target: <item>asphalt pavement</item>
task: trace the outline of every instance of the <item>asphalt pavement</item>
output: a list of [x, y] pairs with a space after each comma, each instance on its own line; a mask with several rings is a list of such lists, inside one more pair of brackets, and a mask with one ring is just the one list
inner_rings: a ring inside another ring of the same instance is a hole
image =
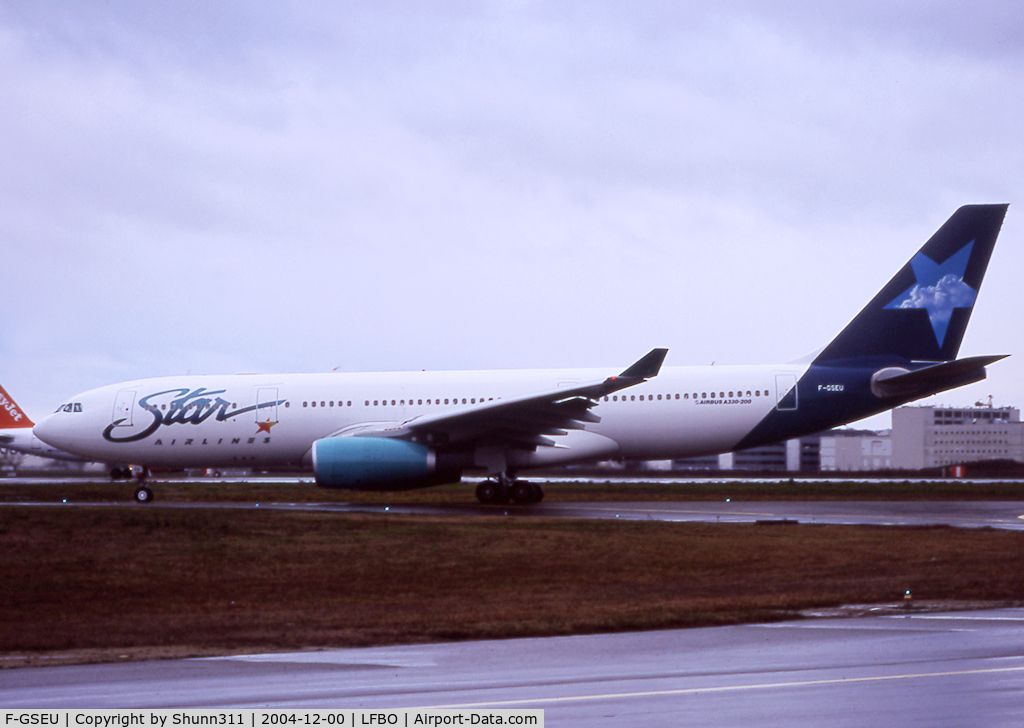
[[1024, 717], [1024, 610], [1006, 609], [948, 613], [893, 613], [853, 618], [808, 619], [773, 624], [540, 639], [522, 639], [356, 649], [338, 649], [282, 654], [8, 670], [0, 672], [0, 704], [7, 708], [158, 708], [163, 707], [376, 708], [542, 708], [548, 726], [733, 726], [772, 725], [802, 728], [826, 726], [1020, 726]]

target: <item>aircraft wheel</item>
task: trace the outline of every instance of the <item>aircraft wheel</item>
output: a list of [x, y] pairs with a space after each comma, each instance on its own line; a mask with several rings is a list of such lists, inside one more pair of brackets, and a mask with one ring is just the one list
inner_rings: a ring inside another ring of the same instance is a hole
[[534, 486], [526, 482], [516, 482], [512, 487], [510, 492], [511, 500], [517, 504], [526, 504], [535, 502]]
[[517, 482], [513, 486], [510, 492], [511, 500], [517, 504], [532, 504], [539, 503], [544, 497], [544, 492], [542, 487], [538, 484], [525, 482]]
[[153, 498], [153, 493], [148, 487], [142, 486], [135, 491], [135, 499], [138, 503], [143, 504], [150, 502]]
[[476, 489], [476, 495], [479, 501], [483, 504], [496, 504], [501, 502], [501, 487], [496, 481], [490, 480], [485, 480], [478, 485]]

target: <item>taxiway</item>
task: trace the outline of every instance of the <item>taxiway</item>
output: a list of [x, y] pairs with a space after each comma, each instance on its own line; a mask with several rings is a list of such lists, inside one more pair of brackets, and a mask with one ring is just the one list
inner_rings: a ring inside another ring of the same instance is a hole
[[952, 613], [897, 614], [686, 630], [539, 639], [522, 639], [129, 663], [0, 671], [0, 704], [9, 708], [259, 707], [282, 708], [519, 707], [544, 708], [547, 726], [662, 725], [713, 726], [784, 725], [791, 727], [949, 725], [1019, 726], [1024, 712], [1024, 610], [1010, 609]]
[[317, 503], [259, 503], [153, 502], [140, 506], [133, 501], [115, 502], [20, 502], [0, 503], [0, 507], [39, 506], [59, 508], [80, 507], [108, 507], [194, 509], [261, 509], [458, 517], [482, 516], [537, 517], [731, 523], [776, 522], [811, 524], [841, 524], [908, 526], [947, 526], [965, 528], [984, 527], [1024, 531], [1024, 504], [1012, 501], [745, 501], [729, 501], [723, 502], [636, 502], [566, 503], [548, 502], [527, 506], [485, 506], [472, 503], [440, 505]]

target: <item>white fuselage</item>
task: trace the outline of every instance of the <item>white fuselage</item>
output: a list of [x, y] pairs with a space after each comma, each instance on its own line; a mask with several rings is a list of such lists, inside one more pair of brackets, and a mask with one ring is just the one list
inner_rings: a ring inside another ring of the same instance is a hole
[[[599, 381], [617, 373], [603, 368], [572, 370], [537, 370], [251, 375], [165, 377], [127, 382], [85, 392], [35, 426], [37, 437], [64, 450], [92, 459], [164, 468], [310, 466], [312, 442], [325, 437], [387, 431], [422, 417], [471, 409], [482, 403]], [[618, 457], [625, 459], [672, 459], [729, 451], [771, 411], [807, 369], [806, 365], [663, 368], [657, 377], [602, 398], [592, 410], [601, 422], [587, 424], [585, 431], [613, 441], [614, 446], [594, 449], [578, 431], [554, 437], [555, 447], [538, 447], [542, 455], [511, 457], [509, 463], [524, 467]]]

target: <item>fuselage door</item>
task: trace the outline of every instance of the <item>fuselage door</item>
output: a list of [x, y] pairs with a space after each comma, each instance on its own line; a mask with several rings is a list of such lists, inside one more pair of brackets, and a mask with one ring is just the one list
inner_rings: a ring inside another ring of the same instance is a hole
[[255, 412], [256, 421], [257, 425], [269, 423], [274, 424], [278, 422], [278, 388], [258, 388], [257, 393], [257, 408]]
[[797, 394], [797, 379], [795, 374], [776, 374], [776, 391], [777, 409], [781, 411], [789, 411], [796, 410], [798, 405]]
[[115, 401], [112, 422], [116, 426], [132, 426], [133, 422], [133, 415], [136, 392], [135, 390], [122, 390], [117, 393]]

